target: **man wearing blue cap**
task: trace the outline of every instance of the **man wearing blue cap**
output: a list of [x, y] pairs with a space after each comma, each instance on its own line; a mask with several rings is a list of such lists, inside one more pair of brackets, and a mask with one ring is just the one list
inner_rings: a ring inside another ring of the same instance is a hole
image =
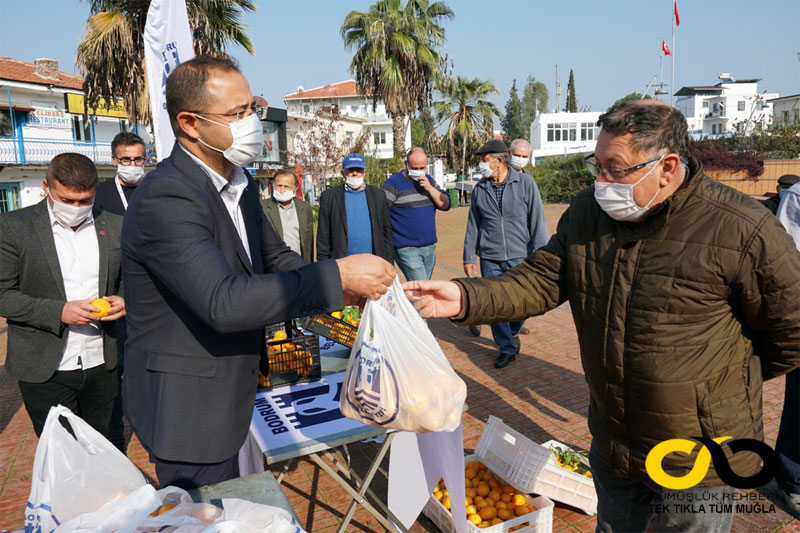
[[380, 256], [390, 262], [394, 260], [394, 251], [388, 201], [383, 190], [364, 183], [365, 171], [365, 160], [363, 154], [353, 153], [345, 157], [342, 164], [342, 174], [345, 179], [345, 183], [327, 190], [321, 194], [317, 238], [317, 260], [332, 258], [336, 259], [359, 253], [369, 253]]

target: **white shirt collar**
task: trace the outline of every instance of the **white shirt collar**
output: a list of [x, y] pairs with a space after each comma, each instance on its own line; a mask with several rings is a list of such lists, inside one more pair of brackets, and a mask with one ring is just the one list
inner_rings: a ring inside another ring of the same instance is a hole
[[187, 149], [179, 142], [178, 146], [203, 169], [208, 176], [217, 191], [220, 192], [229, 184], [231, 189], [245, 188], [247, 184], [247, 179], [242, 169], [235, 165], [232, 174], [232, 178], [230, 182], [214, 170], [203, 161]]

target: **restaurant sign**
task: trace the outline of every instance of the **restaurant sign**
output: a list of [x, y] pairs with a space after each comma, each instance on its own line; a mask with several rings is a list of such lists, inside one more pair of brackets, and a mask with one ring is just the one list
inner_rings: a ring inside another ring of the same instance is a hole
[[63, 111], [46, 108], [37, 108], [27, 114], [27, 125], [32, 127], [49, 128], [71, 129], [72, 125], [71, 120]]

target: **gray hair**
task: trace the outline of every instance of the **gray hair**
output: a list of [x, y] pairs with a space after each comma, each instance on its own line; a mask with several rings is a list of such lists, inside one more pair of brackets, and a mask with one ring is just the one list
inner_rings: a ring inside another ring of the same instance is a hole
[[519, 144], [524, 143], [530, 150], [530, 144], [527, 140], [520, 138], [516, 139], [515, 139], [510, 143], [509, 148], [509, 152], [512, 153], [515, 146]]
[[502, 157], [504, 164], [508, 165], [509, 157], [509, 153], [507, 152], [500, 152], [496, 153], [492, 153], [488, 155], [490, 155], [494, 158], [498, 158]]
[[689, 142], [687, 121], [679, 111], [663, 103], [644, 103], [638, 100], [630, 100], [619, 103], [600, 116], [597, 124], [604, 131], [616, 136], [631, 134], [631, 146], [642, 152], [653, 152], [665, 150], [675, 153], [686, 160], [689, 156]]

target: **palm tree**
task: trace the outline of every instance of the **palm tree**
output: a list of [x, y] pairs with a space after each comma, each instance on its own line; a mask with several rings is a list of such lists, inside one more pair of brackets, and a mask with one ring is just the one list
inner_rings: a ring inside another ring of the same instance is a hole
[[459, 75], [454, 79], [450, 78], [437, 87], [437, 91], [441, 94], [442, 100], [433, 103], [432, 107], [438, 122], [434, 130], [438, 130], [443, 124], [448, 123], [445, 137], [449, 155], [451, 161], [456, 161], [456, 148], [461, 147], [461, 171], [466, 174], [466, 155], [468, 145], [475, 147], [493, 137], [493, 118], [501, 115], [496, 105], [487, 99], [492, 94], [500, 94], [493, 81], [476, 78], [469, 80]]
[[372, 96], [373, 111], [379, 99], [383, 99], [388, 114], [393, 118], [393, 141], [395, 157], [403, 153], [405, 134], [405, 116], [429, 104], [435, 83], [442, 78], [445, 70], [446, 60], [438, 51], [445, 41], [445, 29], [439, 24], [444, 20], [453, 18], [453, 13], [444, 2], [438, 1], [430, 3], [426, 0], [407, 0], [404, 6], [403, 0], [379, 0], [366, 12], [352, 11], [345, 17], [340, 30], [346, 49], [356, 49], [350, 67], [362, 94]]
[[[149, 101], [146, 85], [143, 36], [150, 0], [89, 0], [90, 14], [82, 38], [78, 45], [76, 63], [84, 80], [87, 107], [95, 107], [102, 97], [107, 103], [121, 97], [131, 120], [150, 122]], [[223, 53], [227, 44], [236, 43], [254, 55], [253, 45], [240, 21], [242, 14], [257, 9], [253, 0], [187, 0], [187, 9], [190, 26], [193, 30], [195, 55], [210, 55]]]

